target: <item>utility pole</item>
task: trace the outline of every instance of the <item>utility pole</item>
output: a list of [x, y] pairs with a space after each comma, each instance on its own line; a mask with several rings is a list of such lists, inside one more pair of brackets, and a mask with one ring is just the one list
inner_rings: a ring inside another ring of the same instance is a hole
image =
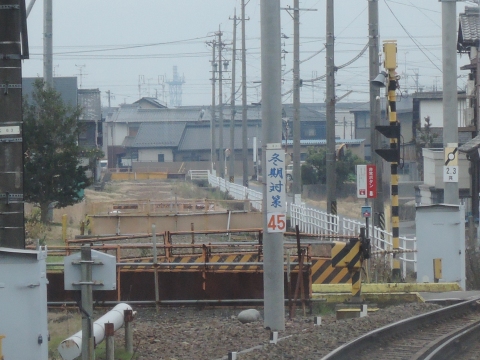
[[[301, 194], [302, 186], [300, 158], [301, 148], [300, 142], [301, 138], [300, 89], [301, 85], [300, 70], [300, 10], [315, 11], [310, 9], [299, 9], [299, 0], [294, 0], [293, 14], [294, 26], [294, 34], [293, 55], [294, 59], [293, 70], [293, 105], [294, 109], [293, 130], [293, 179], [292, 188], [293, 194]], [[284, 9], [290, 13], [289, 10], [293, 10], [289, 7]], [[288, 139], [286, 139], [287, 144]]]
[[233, 27], [233, 38], [232, 61], [231, 89], [231, 111], [230, 134], [230, 152], [228, 173], [229, 175], [229, 181], [234, 184], [235, 160], [235, 116], [236, 112], [235, 107], [235, 98], [236, 94], [235, 87], [236, 58], [236, 36], [237, 22], [236, 9], [234, 10]]
[[300, 65], [299, 54], [300, 50], [299, 17], [299, 0], [294, 0], [293, 21], [294, 19], [294, 45], [293, 84], [293, 103], [294, 109], [293, 132], [293, 179], [292, 190], [294, 195], [301, 194], [302, 188], [302, 184], [300, 162], [300, 155], [301, 149], [300, 140], [301, 136], [300, 99]]
[[25, 0], [0, 0], [0, 52], [0, 128], [1, 132], [0, 151], [1, 156], [0, 165], [0, 247], [23, 249], [25, 248], [23, 176], [22, 97], [22, 60], [29, 58]]
[[336, 175], [335, 138], [335, 73], [336, 69], [334, 63], [334, 0], [327, 0], [326, 18], [326, 111], [327, 133], [326, 173], [327, 189], [327, 214], [337, 215], [336, 190]]
[[215, 87], [217, 65], [216, 60], [216, 41], [214, 40], [208, 43], [212, 48], [212, 58], [211, 62], [212, 66], [212, 94], [211, 117], [211, 168], [212, 172], [216, 170], [216, 163], [217, 165], [216, 156], [216, 140], [215, 142], [216, 134], [215, 130], [216, 126], [216, 85]]
[[44, 74], [44, 80], [45, 86], [49, 86], [53, 89], [53, 14], [52, 16], [53, 11], [52, 0], [44, 0], [44, 40], [43, 44], [44, 48], [44, 66], [43, 70]]
[[369, 51], [370, 103], [370, 146], [371, 162], [376, 166], [377, 182], [377, 196], [373, 201], [373, 207], [372, 211], [374, 215], [373, 220], [373, 225], [385, 230], [384, 194], [383, 173], [383, 160], [375, 153], [374, 149], [380, 148], [380, 137], [375, 127], [380, 124], [381, 112], [380, 103], [380, 88], [371, 83], [376, 78], [379, 73], [379, 54], [378, 9], [378, 0], [369, 0], [368, 5], [369, 31]]
[[[276, 0], [261, 0], [260, 4], [261, 22], [261, 66], [262, 110], [263, 137], [262, 148], [263, 186], [263, 229], [264, 277], [264, 326], [272, 331], [283, 331], [285, 327], [284, 284], [284, 275], [283, 232], [271, 232], [268, 221], [268, 214], [274, 200], [272, 194], [269, 194], [272, 189], [269, 178], [280, 187], [278, 191], [278, 206], [277, 211], [285, 213], [284, 204], [282, 199], [286, 199], [284, 178], [270, 178], [267, 169], [267, 157], [266, 152], [275, 149], [281, 158], [282, 120], [281, 81], [281, 39], [280, 16], [280, 2]], [[279, 168], [285, 164], [278, 163]]]
[[[242, 36], [242, 149], [243, 171], [243, 185], [248, 188], [248, 149], [247, 128], [248, 124], [247, 119], [247, 97], [246, 74], [246, 45], [245, 22], [246, 22], [245, 15], [245, 0], [241, 0], [241, 6]], [[253, 151], [257, 151], [254, 148]]]
[[[451, 147], [457, 149], [458, 145], [458, 114], [457, 75], [456, 40], [457, 42], [456, 27], [456, 1], [448, 0], [441, 0], [442, 4], [442, 54], [443, 76], [443, 142], [444, 148]], [[458, 182], [444, 182], [444, 203], [459, 205], [459, 191]]]
[[110, 109], [111, 105], [111, 91], [109, 90], [107, 91], [106, 91], [108, 99], [108, 106]]
[[219, 151], [219, 177], [224, 178], [225, 176], [225, 158], [223, 140], [223, 129], [224, 125], [223, 108], [223, 72], [222, 49], [224, 44], [222, 42], [222, 33], [219, 25], [219, 31], [217, 32], [218, 40], [218, 62], [219, 84], [218, 86], [219, 90]]

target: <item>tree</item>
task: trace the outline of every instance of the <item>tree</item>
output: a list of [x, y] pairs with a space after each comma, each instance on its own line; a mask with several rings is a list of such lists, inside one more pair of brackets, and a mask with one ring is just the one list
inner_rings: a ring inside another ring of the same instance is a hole
[[91, 184], [85, 173], [87, 166], [80, 166], [79, 161], [83, 150], [78, 144], [78, 135], [83, 131], [78, 119], [81, 114], [81, 108], [67, 105], [61, 99], [60, 94], [50, 87], [45, 87], [43, 81], [37, 80], [34, 84], [34, 89], [31, 100], [25, 97], [23, 111], [23, 131], [25, 155], [24, 164], [24, 193], [25, 201], [39, 205], [41, 212], [41, 221], [46, 223], [49, 205], [53, 203], [55, 208], [62, 208], [76, 203], [82, 200], [81, 191]]
[[[308, 155], [305, 163], [302, 167], [302, 180], [303, 184], [326, 184], [326, 148], [308, 148]], [[349, 150], [341, 152], [339, 157], [336, 162], [336, 183], [341, 187], [345, 182], [354, 181], [355, 179], [355, 175], [356, 165], [364, 164], [365, 162]]]

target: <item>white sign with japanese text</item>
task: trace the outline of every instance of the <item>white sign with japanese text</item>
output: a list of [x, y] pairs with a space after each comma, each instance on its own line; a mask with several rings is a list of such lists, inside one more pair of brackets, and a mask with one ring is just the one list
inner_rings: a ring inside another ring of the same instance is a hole
[[280, 143], [271, 143], [266, 145], [266, 157], [265, 172], [267, 207], [267, 231], [270, 233], [286, 231], [286, 199], [285, 156], [285, 152]]
[[356, 165], [357, 190], [357, 198], [367, 198], [367, 166], [365, 165]]

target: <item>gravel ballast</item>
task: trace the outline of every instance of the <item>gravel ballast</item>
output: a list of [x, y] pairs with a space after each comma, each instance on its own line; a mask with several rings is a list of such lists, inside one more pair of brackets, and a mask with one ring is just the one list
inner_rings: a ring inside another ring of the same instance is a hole
[[[323, 315], [321, 325], [315, 326], [313, 322], [314, 316], [297, 316], [292, 320], [286, 319], [286, 330], [278, 333], [279, 341], [275, 344], [270, 344], [270, 331], [264, 328], [263, 321], [242, 324], [236, 317], [244, 309], [221, 308], [197, 309], [189, 307], [160, 308], [158, 314], [154, 308], [133, 308], [137, 312], [134, 322], [134, 344], [136, 359], [176, 360], [227, 359], [229, 352], [236, 351], [238, 360], [269, 359], [296, 359], [300, 360], [319, 359], [340, 345], [376, 328], [416, 315], [437, 309], [439, 305], [418, 303], [410, 303], [383, 308], [370, 313], [368, 317], [343, 320], [336, 320], [334, 314]], [[123, 345], [124, 337], [123, 328], [116, 333], [116, 343]], [[258, 309], [263, 315], [263, 309]]]

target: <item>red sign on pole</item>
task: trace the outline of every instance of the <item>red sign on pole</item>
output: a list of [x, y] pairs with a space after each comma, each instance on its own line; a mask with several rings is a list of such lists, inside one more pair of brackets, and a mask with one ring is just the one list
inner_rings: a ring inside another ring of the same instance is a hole
[[376, 198], [377, 196], [377, 185], [376, 166], [374, 165], [369, 164], [366, 166], [367, 170], [367, 198]]

